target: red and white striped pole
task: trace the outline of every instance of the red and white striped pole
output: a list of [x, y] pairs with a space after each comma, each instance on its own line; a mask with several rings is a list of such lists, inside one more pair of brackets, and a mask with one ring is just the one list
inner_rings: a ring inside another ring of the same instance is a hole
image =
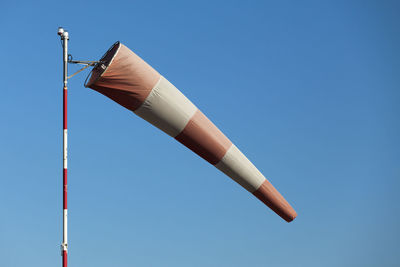
[[67, 267], [67, 250], [68, 246], [67, 231], [67, 221], [68, 217], [67, 208], [67, 91], [68, 69], [68, 44], [69, 36], [67, 31], [60, 27], [58, 30], [58, 34], [61, 38], [63, 46], [63, 241], [61, 245], [62, 263], [62, 267]]

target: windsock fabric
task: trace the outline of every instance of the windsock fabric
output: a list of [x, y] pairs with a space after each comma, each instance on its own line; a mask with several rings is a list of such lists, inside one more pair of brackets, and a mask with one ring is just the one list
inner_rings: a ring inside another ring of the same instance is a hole
[[163, 131], [187, 147], [231, 178], [259, 199], [280, 216], [288, 222], [292, 221], [297, 215], [293, 208], [260, 172], [220, 130], [188, 99], [172, 84], [138, 56], [120, 42], [116, 42], [106, 53], [92, 71], [85, 86], [93, 89], [105, 95]]

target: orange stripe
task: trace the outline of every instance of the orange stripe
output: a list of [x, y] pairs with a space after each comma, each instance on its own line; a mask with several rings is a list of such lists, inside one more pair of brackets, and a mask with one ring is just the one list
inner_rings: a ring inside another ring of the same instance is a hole
[[104, 72], [94, 69], [92, 76], [87, 86], [103, 94], [128, 109], [133, 111], [140, 107], [160, 78], [160, 74], [138, 56], [125, 46], [120, 44], [119, 50], [111, 49], [104, 57], [107, 62], [104, 64], [110, 64]]
[[268, 180], [265, 180], [261, 186], [253, 194], [270, 208], [281, 217], [288, 222], [290, 222], [296, 218], [297, 214], [296, 212], [290, 205], [276, 189], [272, 185]]
[[193, 117], [190, 120], [181, 133], [174, 138], [204, 159], [213, 165], [217, 164], [223, 157], [232, 144], [230, 140], [199, 110], [197, 110]]

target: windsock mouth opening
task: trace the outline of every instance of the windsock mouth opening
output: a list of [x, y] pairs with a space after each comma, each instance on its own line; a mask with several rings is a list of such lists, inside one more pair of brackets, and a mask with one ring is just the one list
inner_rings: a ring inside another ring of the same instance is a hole
[[111, 64], [113, 60], [121, 46], [121, 43], [118, 41], [112, 45], [102, 57], [97, 64], [93, 67], [91, 71], [87, 77], [84, 84], [85, 87], [89, 87], [93, 84], [106, 72], [108, 68]]

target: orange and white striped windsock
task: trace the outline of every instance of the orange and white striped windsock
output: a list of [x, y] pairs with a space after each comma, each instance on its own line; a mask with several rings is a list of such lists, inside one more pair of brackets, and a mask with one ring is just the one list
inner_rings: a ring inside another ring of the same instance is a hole
[[260, 172], [222, 132], [188, 99], [172, 84], [138, 56], [120, 42], [116, 42], [106, 53], [92, 71], [85, 86], [94, 89], [128, 109], [174, 138], [227, 175], [259, 199], [285, 220], [291, 222], [297, 215], [293, 208]]

